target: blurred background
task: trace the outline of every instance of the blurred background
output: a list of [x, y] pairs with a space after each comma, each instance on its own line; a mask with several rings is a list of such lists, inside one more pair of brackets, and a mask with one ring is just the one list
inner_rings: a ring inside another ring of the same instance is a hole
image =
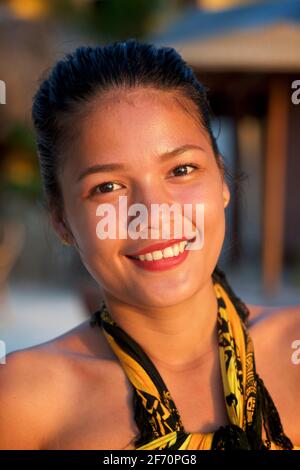
[[61, 245], [51, 226], [49, 216], [42, 202], [42, 190], [30, 116], [32, 97], [42, 77], [57, 60], [80, 45], [103, 45], [111, 41], [133, 37], [162, 46], [174, 46], [193, 68], [199, 78], [209, 88], [209, 97], [214, 115], [214, 132], [230, 173], [231, 202], [226, 210], [227, 223], [226, 236], [219, 266], [226, 271], [229, 282], [246, 304], [275, 305], [300, 305], [300, 228], [299, 191], [300, 159], [298, 153], [300, 146], [300, 106], [292, 103], [292, 82], [300, 78], [300, 0], [294, 0], [172, 0], [0, 0], [0, 282], [0, 340], [5, 342], [7, 352], [43, 342], [56, 336], [84, 321], [101, 304], [97, 286], [71, 247]]

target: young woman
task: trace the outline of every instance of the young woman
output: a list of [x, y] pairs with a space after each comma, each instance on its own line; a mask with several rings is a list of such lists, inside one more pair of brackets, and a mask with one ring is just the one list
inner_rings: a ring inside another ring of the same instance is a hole
[[[300, 410], [298, 398], [300, 379], [300, 367], [292, 359], [292, 344], [300, 335], [299, 308], [276, 309], [245, 305], [235, 294], [217, 265], [225, 234], [225, 211], [230, 199], [223, 162], [211, 129], [211, 119], [205, 89], [177, 52], [171, 48], [159, 48], [130, 39], [103, 47], [82, 47], [56, 64], [34, 97], [33, 115], [43, 182], [54, 228], [62, 241], [74, 245], [85, 266], [98, 284], [104, 301], [92, 318], [51, 341], [11, 353], [1, 370], [0, 399], [0, 448], [5, 449], [294, 449], [300, 444]], [[195, 230], [200, 227], [195, 208], [199, 204], [204, 205], [204, 244], [196, 246], [192, 236], [162, 236], [162, 225], [148, 221], [145, 231], [157, 230], [159, 238], [99, 237], [99, 208], [104, 203], [115, 210], [117, 226], [128, 229], [133, 213], [124, 215], [119, 206], [119, 196], [125, 197], [128, 207], [137, 203], [150, 210], [153, 204], [180, 205], [190, 204], [193, 210], [183, 215]]]

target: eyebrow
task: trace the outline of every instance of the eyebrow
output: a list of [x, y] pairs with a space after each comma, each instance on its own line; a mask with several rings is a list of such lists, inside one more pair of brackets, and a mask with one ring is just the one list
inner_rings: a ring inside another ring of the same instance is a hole
[[[97, 164], [89, 167], [82, 171], [78, 177], [77, 182], [81, 181], [85, 177], [91, 174], [100, 173], [118, 170], [124, 170], [127, 168], [126, 165], [119, 163], [108, 163], [106, 164]], [[185, 144], [174, 149], [170, 151], [165, 152], [157, 157], [160, 161], [165, 161], [171, 158], [173, 158], [189, 150], [199, 150], [203, 152], [206, 150], [202, 147], [195, 144]]]

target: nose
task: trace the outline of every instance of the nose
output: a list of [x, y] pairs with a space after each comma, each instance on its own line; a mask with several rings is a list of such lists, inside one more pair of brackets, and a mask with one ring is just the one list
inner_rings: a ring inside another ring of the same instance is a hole
[[[180, 204], [166, 188], [160, 180], [152, 181], [143, 180], [139, 186], [135, 188], [128, 202], [128, 212], [130, 215], [130, 206], [135, 209], [144, 211], [141, 218], [142, 226], [139, 231], [146, 233], [148, 238], [154, 238], [158, 239], [169, 238], [177, 238], [176, 234], [179, 233], [178, 238], [182, 232], [182, 208]], [[139, 212], [128, 216], [128, 225], [135, 217], [139, 216]], [[177, 231], [174, 230], [176, 224]], [[140, 205], [134, 207], [133, 205]]]
[[152, 204], [166, 204], [171, 205], [176, 203], [175, 199], [167, 190], [163, 183], [160, 181], [147, 180], [145, 179], [138, 186], [133, 189], [131, 201], [133, 203], [143, 204], [149, 211]]

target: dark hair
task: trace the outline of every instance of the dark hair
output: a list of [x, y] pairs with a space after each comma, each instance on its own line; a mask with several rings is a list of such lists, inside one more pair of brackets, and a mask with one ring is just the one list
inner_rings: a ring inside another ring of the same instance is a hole
[[86, 103], [92, 103], [95, 97], [103, 92], [141, 86], [170, 91], [178, 91], [183, 96], [190, 99], [196, 106], [196, 113], [201, 124], [207, 130], [218, 165], [223, 171], [225, 167], [219, 157], [218, 147], [211, 128], [211, 112], [207, 97], [207, 88], [197, 80], [192, 69], [183, 59], [173, 47], [162, 47], [158, 48], [151, 44], [139, 42], [133, 38], [123, 42], [118, 41], [102, 47], [79, 47], [75, 51], [56, 63], [46, 79], [42, 82], [33, 99], [32, 117], [36, 133], [37, 146], [41, 172], [47, 203], [61, 204], [62, 200], [57, 176], [59, 167], [62, 163], [63, 148], [72, 142], [71, 134], [74, 127], [72, 123], [76, 116], [84, 114], [87, 110]]

